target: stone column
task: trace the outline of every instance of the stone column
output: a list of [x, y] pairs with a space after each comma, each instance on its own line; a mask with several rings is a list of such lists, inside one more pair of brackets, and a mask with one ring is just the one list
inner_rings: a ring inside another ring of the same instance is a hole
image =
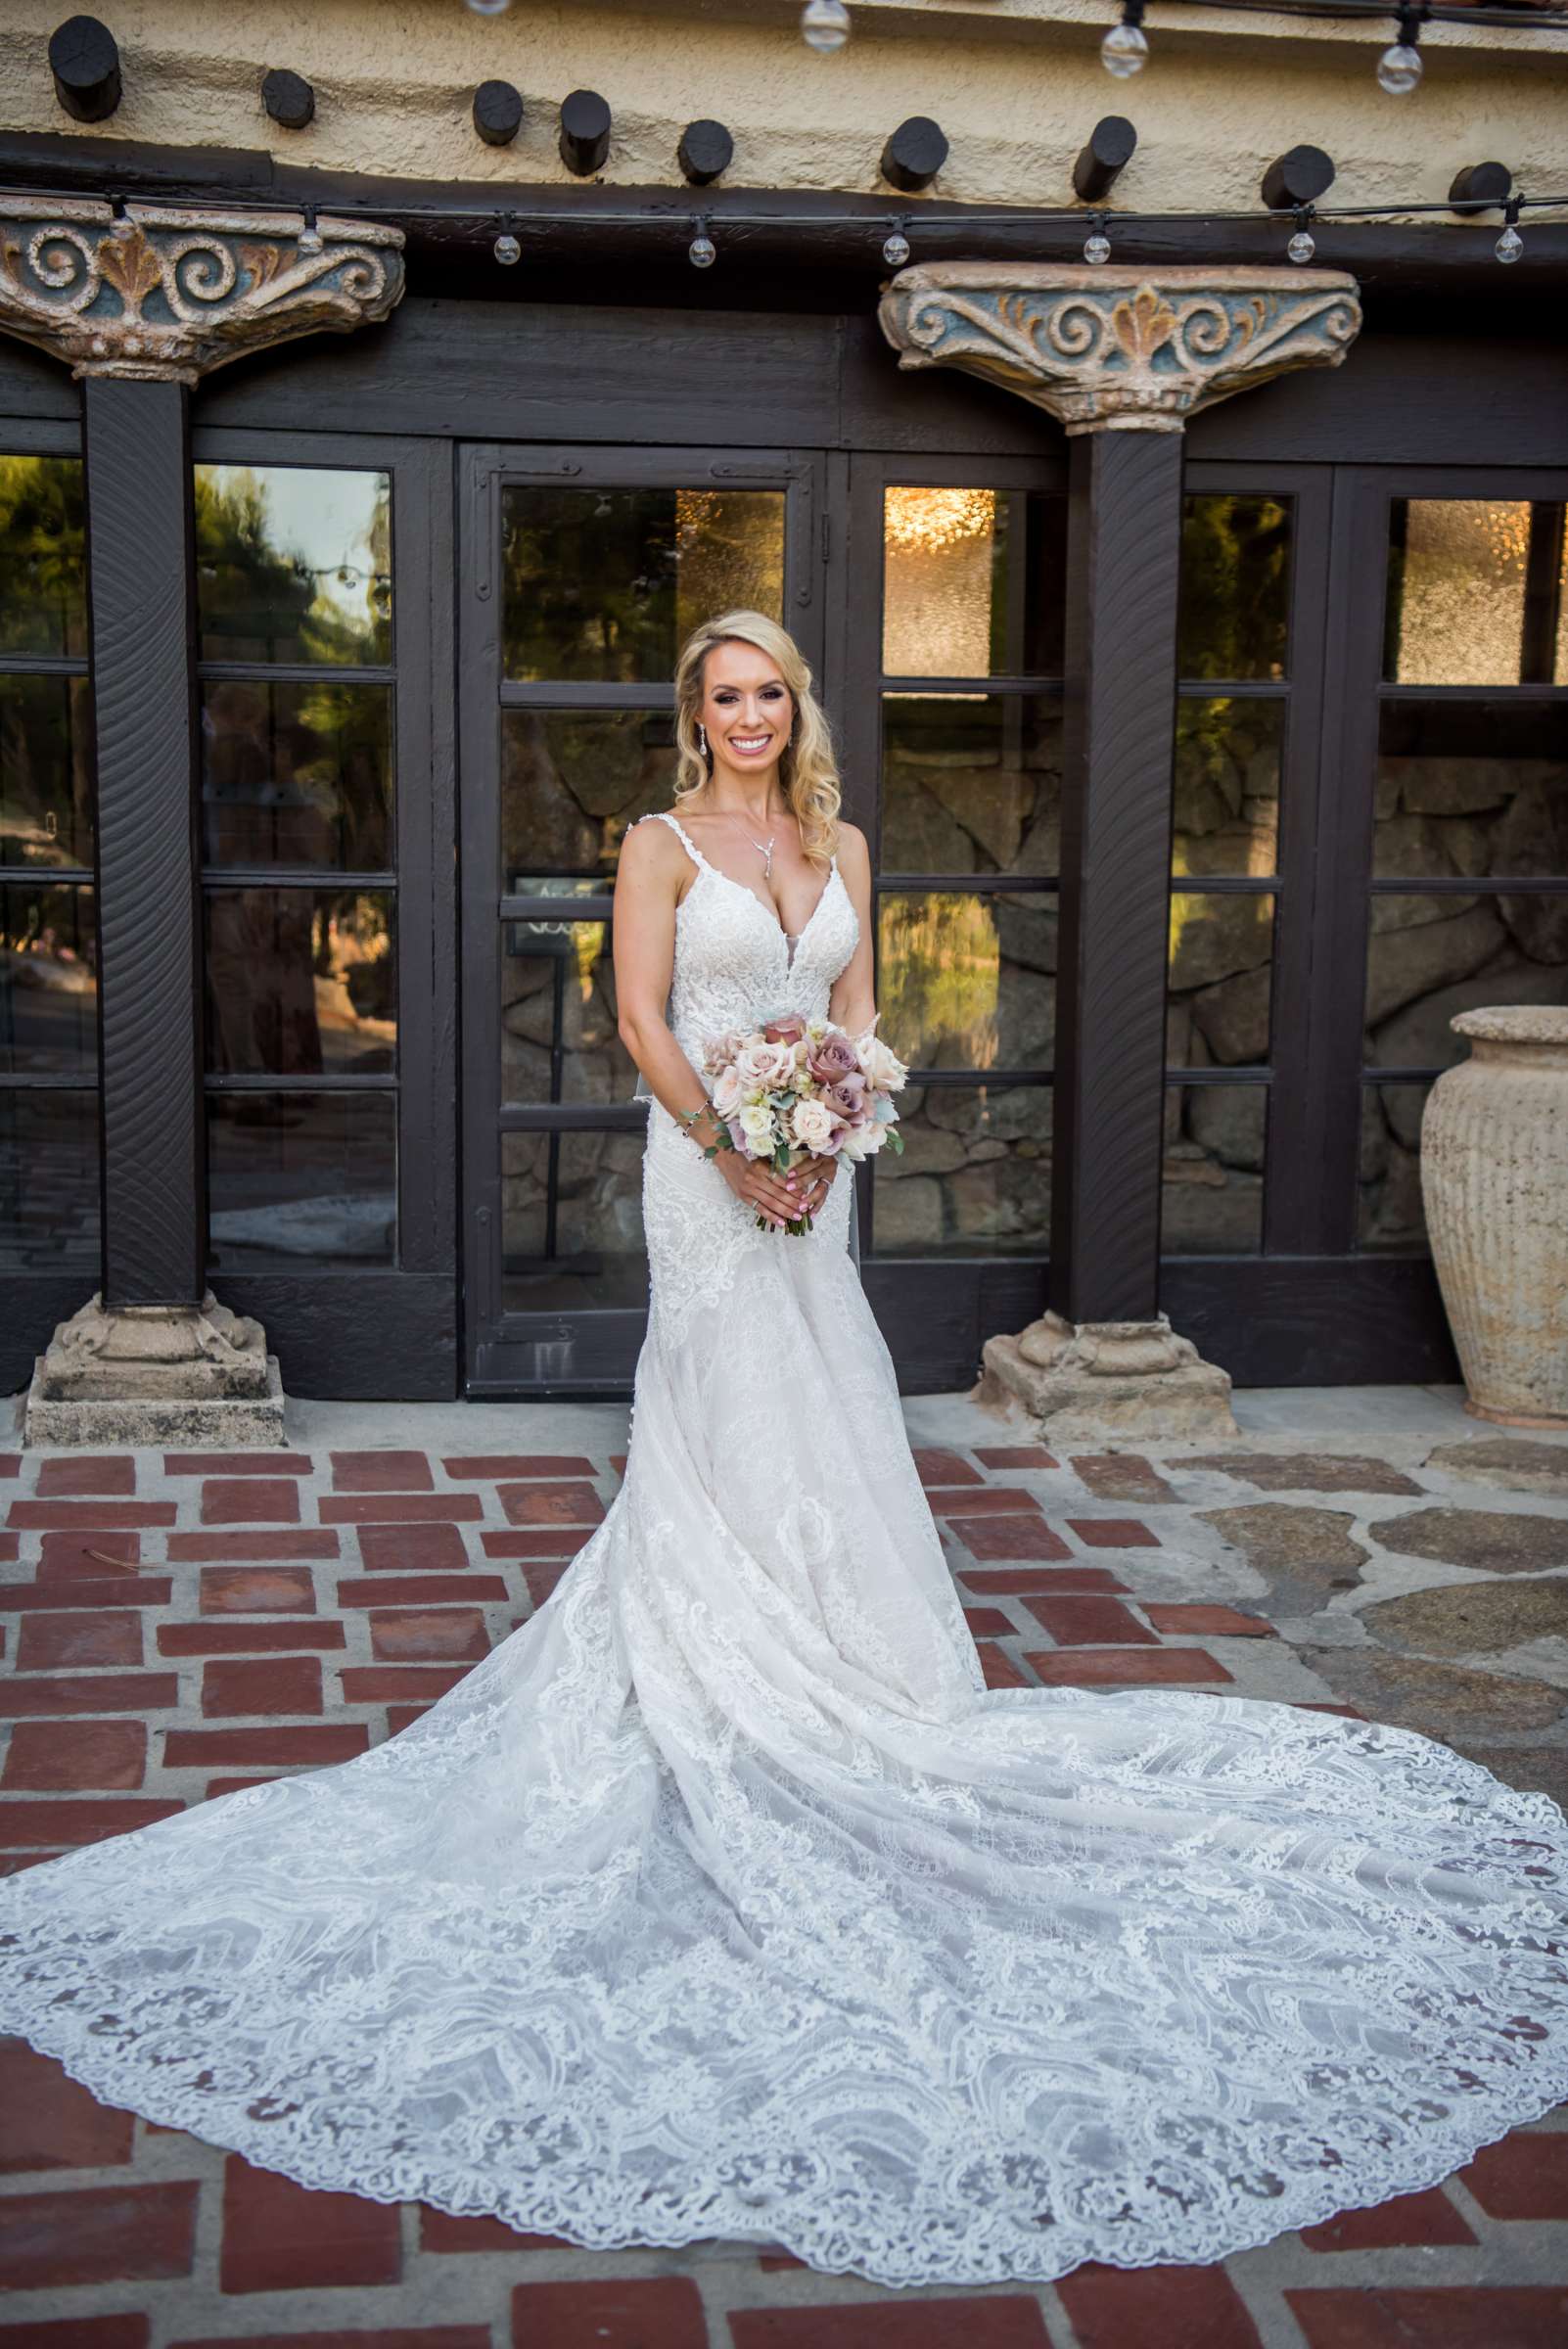
[[222, 1308], [207, 1288], [190, 391], [208, 372], [244, 353], [316, 331], [346, 331], [388, 315], [402, 292], [401, 232], [372, 225], [280, 213], [242, 215], [153, 207], [16, 199], [0, 203], [0, 327], [69, 364], [83, 388], [97, 797], [98, 925], [103, 1134], [103, 1277], [100, 1291], [59, 1329], [37, 1366], [24, 1412], [27, 1442], [264, 1444], [282, 1439], [282, 1384], [259, 1324]]
[[1021, 1333], [987, 1340], [979, 1397], [1001, 1405], [1016, 1402], [1061, 1440], [1233, 1432], [1227, 1373], [1201, 1359], [1159, 1309], [1158, 1278], [1182, 436], [1186, 415], [1294, 368], [1340, 363], [1360, 325], [1355, 279], [1336, 272], [1298, 268], [1158, 268], [954, 263], [913, 267], [894, 277], [881, 299], [880, 323], [906, 369], [951, 364], [999, 384], [1057, 418], [1071, 439], [1067, 596], [1067, 683], [1049, 1312]]

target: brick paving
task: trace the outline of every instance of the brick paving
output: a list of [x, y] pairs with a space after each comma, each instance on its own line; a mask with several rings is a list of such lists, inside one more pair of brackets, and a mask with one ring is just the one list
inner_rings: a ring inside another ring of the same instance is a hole
[[[893, 2292], [735, 2243], [602, 2255], [478, 2219], [306, 2190], [199, 2141], [105, 2106], [15, 2040], [0, 2048], [0, 2349], [1561, 2349], [1568, 2340], [1568, 2108], [1490, 2148], [1445, 2185], [1333, 2220], [1211, 2268], [1082, 2269], [1051, 2286]], [[623, 1457], [387, 1450], [250, 1454], [0, 1455], [0, 1867], [8, 1871], [269, 1776], [344, 1760], [397, 1732], [539, 1606], [615, 1496]], [[1398, 1719], [1451, 1736], [1511, 1779], [1563, 1795], [1568, 1721], [1568, 1447], [1448, 1446], [1403, 1437], [1362, 1457], [1346, 1442], [1308, 1455], [1264, 1437], [1240, 1452], [1064, 1453], [1026, 1442], [916, 1447], [991, 1684], [1187, 1685]]]

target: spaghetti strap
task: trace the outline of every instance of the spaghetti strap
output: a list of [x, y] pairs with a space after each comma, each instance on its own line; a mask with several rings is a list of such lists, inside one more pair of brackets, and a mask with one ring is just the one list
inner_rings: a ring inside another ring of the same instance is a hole
[[708, 862], [673, 813], [668, 810], [652, 810], [649, 814], [669, 825], [678, 836], [692, 858], [699, 868], [706, 868]]

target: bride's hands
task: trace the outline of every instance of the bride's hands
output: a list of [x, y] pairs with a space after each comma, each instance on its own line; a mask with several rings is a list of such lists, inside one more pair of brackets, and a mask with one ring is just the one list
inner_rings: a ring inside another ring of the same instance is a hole
[[805, 1212], [813, 1216], [819, 1212], [826, 1199], [837, 1170], [838, 1160], [835, 1155], [825, 1155], [804, 1160], [792, 1171], [802, 1186], [801, 1195], [805, 1203]]
[[736, 1150], [719, 1150], [715, 1161], [736, 1196], [777, 1224], [798, 1220], [806, 1212], [802, 1169], [793, 1169], [787, 1176], [776, 1174], [767, 1162], [748, 1159]]

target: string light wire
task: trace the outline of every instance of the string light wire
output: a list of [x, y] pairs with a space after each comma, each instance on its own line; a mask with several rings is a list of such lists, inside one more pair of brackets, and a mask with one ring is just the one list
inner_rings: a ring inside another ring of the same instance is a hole
[[[1162, 7], [1185, 6], [1233, 12], [1330, 21], [1386, 23], [1399, 15], [1398, 0], [1158, 0]], [[1438, 0], [1422, 9], [1423, 22], [1521, 30], [1568, 28], [1568, 8], [1448, 5]]]
[[[1300, 207], [1294, 205], [1191, 210], [1116, 210], [1079, 206], [998, 207], [976, 205], [947, 209], [932, 204], [915, 212], [868, 208], [800, 212], [726, 207], [701, 216], [711, 228], [891, 230], [983, 230], [1006, 225], [1074, 224], [1086, 227], [1097, 210], [1106, 227], [1125, 233], [1140, 226], [1293, 221]], [[319, 213], [333, 219], [471, 225], [479, 235], [513, 230], [521, 225], [542, 228], [635, 228], [690, 238], [694, 215], [671, 190], [669, 205], [636, 208], [585, 206], [576, 216], [561, 207], [360, 201], [317, 195], [308, 203], [278, 191], [263, 203], [216, 190], [203, 199], [229, 213], [298, 211], [310, 229]], [[1401, 219], [1407, 216], [1447, 216], [1458, 229], [1460, 207], [1448, 199], [1311, 207], [1313, 222]], [[1462, 215], [1468, 219], [1483, 211], [1568, 209], [1568, 191], [1463, 201]], [[165, 198], [153, 193], [102, 197], [113, 209], [130, 204], [153, 210], [199, 201], [184, 192]], [[23, 198], [43, 204], [67, 200], [61, 189], [0, 188], [0, 200]]]

